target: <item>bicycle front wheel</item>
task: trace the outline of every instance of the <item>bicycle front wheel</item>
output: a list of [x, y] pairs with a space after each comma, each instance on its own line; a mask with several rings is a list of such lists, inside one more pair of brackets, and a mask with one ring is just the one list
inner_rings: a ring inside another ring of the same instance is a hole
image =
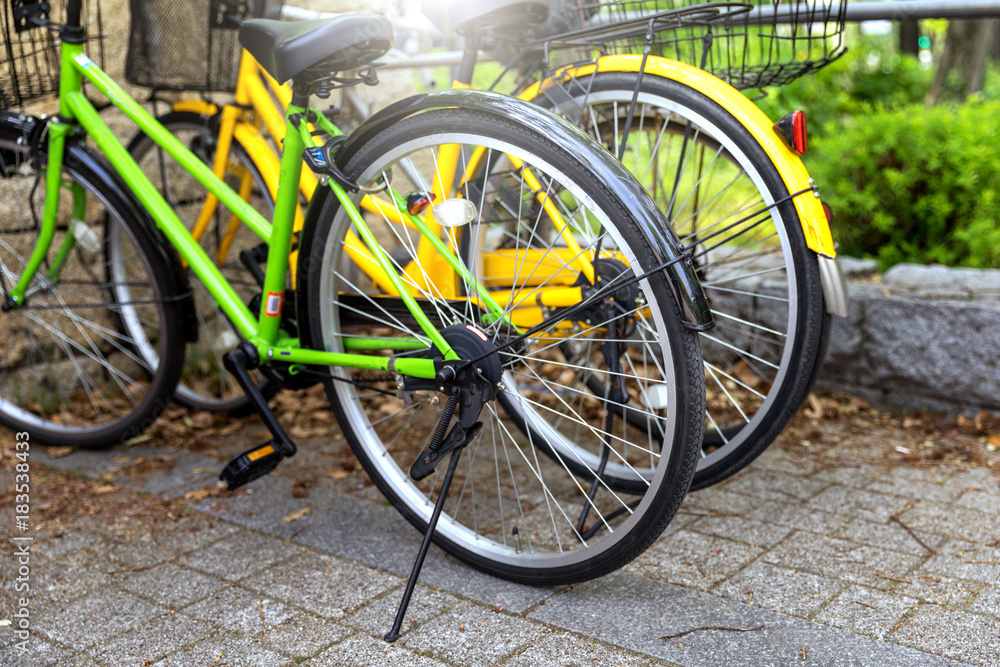
[[[346, 172], [364, 186], [389, 179], [395, 192], [423, 194], [436, 187], [447, 201], [437, 200], [434, 211], [450, 206], [467, 212], [463, 224], [446, 230], [445, 240], [457, 251], [463, 234], [477, 240], [485, 227], [508, 236], [503, 248], [488, 254], [474, 250], [464, 261], [469, 274], [488, 274], [482, 285], [458, 278], [437, 252], [425, 252], [415, 229], [369, 212], [368, 223], [426, 314], [447, 337], [474, 328], [495, 347], [516, 338], [509, 323], [483, 317], [483, 289], [521, 329], [546, 317], [550, 327], [500, 352], [500, 394], [531, 427], [522, 434], [496, 400], [487, 403], [479, 417], [484, 427], [465, 449], [434, 540], [449, 553], [495, 575], [534, 585], [575, 582], [607, 573], [634, 558], [664, 530], [686, 493], [702, 438], [703, 386], [697, 338], [681, 325], [678, 306], [642, 231], [630, 212], [627, 197], [645, 197], [635, 184], [602, 182], [594, 165], [583, 164], [569, 151], [531, 129], [483, 112], [457, 108], [432, 111], [408, 118], [375, 135], [347, 159]], [[347, 213], [329, 196], [314, 225], [305, 228], [302, 247], [311, 251], [299, 268], [312, 346], [333, 351], [349, 350], [355, 341], [380, 341], [393, 356], [428, 355], [428, 339], [399, 299], [386, 293], [384, 277], [358, 261], [360, 246]], [[438, 391], [408, 391], [402, 377], [336, 368], [325, 385], [346, 437], [372, 480], [413, 525], [425, 530], [446, 465], [419, 483], [407, 475], [418, 454], [427, 447], [445, 403]], [[595, 264], [612, 266], [626, 287], [582, 314], [537, 307], [535, 297], [580, 289]], [[567, 380], [590, 364], [610, 365], [621, 380], [620, 395], [596, 394]], [[633, 493], [616, 492], [601, 480], [609, 466], [633, 470], [637, 484]], [[641, 412], [664, 438], [653, 441], [646, 423], [639, 429], [621, 418], [625, 401]], [[554, 221], [560, 232], [540, 235]], [[557, 452], [553, 457], [539, 456], [541, 449]], [[581, 458], [595, 463], [579, 469]], [[486, 269], [466, 265], [484, 261]]]
[[[183, 300], [173, 269], [145, 227], [133, 221], [132, 207], [84, 147], [70, 141], [66, 149], [57, 230], [48, 255], [28, 289], [24, 305], [0, 314], [0, 423], [46, 444], [101, 447], [127, 440], [148, 427], [165, 406], [178, 379], [183, 357]], [[44, 172], [30, 154], [28, 133], [34, 120], [0, 115], [0, 195], [6, 204], [0, 220], [0, 282], [4, 301], [17, 283], [38, 240], [45, 190]], [[38, 160], [48, 162], [43, 150]], [[119, 262], [108, 259], [116, 252]]]
[[[717, 327], [701, 336], [708, 403], [705, 439], [693, 490], [723, 481], [749, 464], [775, 439], [805, 399], [824, 352], [820, 334], [830, 318], [825, 310], [817, 257], [808, 247], [790, 193], [766, 152], [743, 125], [713, 99], [678, 82], [646, 73], [640, 81], [634, 72], [604, 72], [564, 82], [568, 96], [543, 95], [534, 101], [545, 107], [560, 98], [560, 110], [617, 156], [624, 144], [623, 163], [647, 189], [682, 242], [692, 247], [699, 275], [714, 315]], [[603, 379], [591, 373], [575, 379], [599, 392]], [[626, 478], [608, 483], [626, 485]], [[637, 82], [639, 89], [630, 115]]]

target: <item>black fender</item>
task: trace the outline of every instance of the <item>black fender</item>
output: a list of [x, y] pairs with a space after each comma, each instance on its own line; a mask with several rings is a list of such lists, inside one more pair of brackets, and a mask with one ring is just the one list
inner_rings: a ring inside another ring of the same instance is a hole
[[[415, 114], [432, 109], [460, 107], [473, 109], [524, 124], [552, 139], [581, 163], [593, 168], [604, 182], [614, 185], [639, 224], [644, 236], [649, 240], [657, 262], [665, 266], [664, 271], [682, 312], [682, 317], [687, 328], [698, 331], [710, 330], [715, 324], [707, 299], [696, 275], [693, 262], [656, 205], [630, 172], [601, 146], [578, 128], [548, 111], [513, 97], [491, 92], [460, 89], [453, 89], [413, 96], [391, 105], [371, 117], [346, 138], [334, 157], [342, 170], [359, 148], [389, 126]], [[334, 196], [328, 187], [316, 189], [308, 209], [302, 237], [304, 245], [311, 240], [310, 232], [316, 225], [318, 215], [326, 198]]]
[[[194, 300], [187, 274], [178, 253], [156, 226], [154, 221], [104, 157], [92, 149], [80, 138], [69, 136], [66, 143], [64, 158], [64, 168], [68, 168], [98, 180], [92, 185], [104, 187], [115, 200], [113, 204], [121, 207], [122, 213], [129, 217], [125, 222], [137, 226], [154, 241], [154, 245], [164, 260], [174, 269], [168, 279], [173, 293], [165, 296], [169, 298], [183, 296], [179, 302], [185, 320], [183, 330], [188, 343], [197, 340], [197, 321]], [[45, 120], [8, 112], [1, 112], [4, 124], [19, 130], [28, 142], [47, 141], [44, 131]]]

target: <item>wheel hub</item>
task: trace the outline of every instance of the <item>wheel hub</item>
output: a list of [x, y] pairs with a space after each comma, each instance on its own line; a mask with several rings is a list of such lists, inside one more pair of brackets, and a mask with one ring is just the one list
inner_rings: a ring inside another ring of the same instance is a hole
[[502, 374], [500, 357], [496, 350], [496, 346], [492, 343], [486, 333], [470, 324], [448, 326], [440, 333], [462, 360], [478, 359], [474, 365], [478, 373], [491, 384], [495, 386], [500, 382]]

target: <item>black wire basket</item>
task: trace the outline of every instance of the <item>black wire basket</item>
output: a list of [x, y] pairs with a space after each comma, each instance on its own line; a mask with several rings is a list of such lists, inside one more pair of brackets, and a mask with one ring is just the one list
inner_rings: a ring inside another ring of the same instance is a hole
[[690, 0], [642, 0], [614, 1], [555, 0], [551, 11], [560, 17], [559, 26], [567, 31], [546, 40], [548, 50], [574, 49], [603, 54], [643, 53], [645, 46], [650, 46], [650, 54], [683, 62], [707, 70], [737, 88], [743, 89], [784, 84], [824, 66], [844, 53], [845, 0], [750, 0], [746, 2], [694, 2]]
[[131, 26], [125, 72], [125, 78], [133, 84], [156, 89], [174, 89], [233, 92], [236, 86], [241, 50], [238, 38], [238, 27], [243, 20], [251, 18], [277, 18], [284, 0], [131, 0]]
[[[22, 105], [26, 102], [58, 91], [60, 61], [57, 35], [47, 26], [38, 24], [34, 21], [48, 19], [57, 24], [65, 21], [65, 3], [51, 8], [52, 3], [38, 1], [10, 0], [4, 2], [0, 18], [0, 27], [3, 33], [3, 52], [0, 56], [0, 108], [5, 109]], [[100, 0], [90, 0], [84, 3], [82, 16], [87, 32], [86, 53], [102, 67], [104, 62], [103, 35]]]

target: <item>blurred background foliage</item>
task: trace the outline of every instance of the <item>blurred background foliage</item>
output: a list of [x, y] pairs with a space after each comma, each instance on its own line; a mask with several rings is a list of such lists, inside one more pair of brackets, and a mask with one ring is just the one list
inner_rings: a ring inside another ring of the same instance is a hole
[[[944, 21], [921, 21], [919, 53], [901, 53], [897, 23], [882, 35], [863, 34], [857, 25], [848, 25], [848, 53], [826, 68], [781, 88], [767, 89], [757, 103], [773, 120], [796, 108], [805, 110], [808, 118], [810, 145], [803, 160], [834, 213], [834, 237], [842, 254], [877, 259], [882, 270], [898, 262], [933, 263], [982, 268], [1000, 268], [1000, 72], [1000, 54], [994, 30], [978, 71], [962, 65], [961, 54], [956, 56], [955, 45], [969, 46], [971, 41]], [[750, 97], [761, 91], [746, 91]]]

